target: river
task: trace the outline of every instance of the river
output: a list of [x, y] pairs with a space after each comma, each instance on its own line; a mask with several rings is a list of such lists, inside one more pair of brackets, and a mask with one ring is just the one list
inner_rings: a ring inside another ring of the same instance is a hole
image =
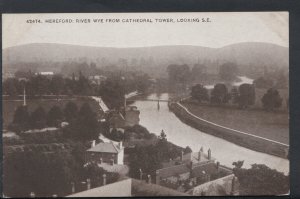
[[[151, 132], [159, 135], [162, 129], [165, 131], [168, 141], [182, 147], [190, 146], [193, 151], [199, 151], [200, 147], [203, 147], [206, 152], [210, 148], [212, 152], [212, 156], [216, 158], [221, 164], [231, 167], [233, 162], [240, 160], [244, 160], [244, 168], [249, 168], [251, 165], [256, 163], [261, 164], [265, 164], [271, 168], [288, 174], [289, 170], [289, 160], [251, 150], [237, 145], [214, 136], [207, 134], [189, 126], [181, 121], [169, 110], [167, 102], [160, 102], [160, 109], [157, 108], [157, 102], [153, 101], [135, 101], [133, 105], [137, 107], [140, 112], [140, 125], [144, 126]], [[159, 95], [152, 94], [147, 97], [147, 99], [153, 99], [168, 100], [170, 96], [166, 93]]]

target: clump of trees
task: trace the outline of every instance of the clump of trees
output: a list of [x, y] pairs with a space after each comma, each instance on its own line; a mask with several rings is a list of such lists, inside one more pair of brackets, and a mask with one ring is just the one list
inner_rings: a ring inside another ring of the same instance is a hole
[[[158, 136], [158, 141], [157, 143], [153, 145], [141, 146], [137, 146], [134, 150], [130, 155], [129, 160], [129, 175], [134, 178], [139, 178], [140, 173], [139, 170], [141, 169], [144, 175], [149, 174], [153, 176], [155, 176], [155, 171], [158, 169], [162, 168], [162, 162], [167, 161], [168, 161], [177, 157], [181, 155], [182, 148], [175, 145], [167, 141], [167, 139], [166, 134], [162, 131], [160, 136]], [[151, 162], [151, 164], [148, 163]]]
[[230, 99], [230, 93], [229, 95], [228, 90], [225, 84], [223, 84], [219, 83], [215, 85], [211, 93], [210, 102], [214, 104], [217, 104], [228, 103]]
[[86, 148], [81, 142], [70, 142], [70, 148], [67, 150], [61, 150], [44, 153], [44, 152], [38, 150], [34, 150], [34, 145], [31, 145], [32, 149], [24, 152], [14, 152], [5, 155], [3, 161], [3, 192], [6, 196], [13, 197], [28, 197], [31, 192], [35, 193], [37, 197], [50, 197], [54, 194], [61, 196], [65, 196], [71, 194], [71, 182], [75, 183], [76, 191], [82, 191], [81, 182], [90, 179], [92, 188], [103, 185], [102, 175], [106, 173], [107, 184], [117, 181], [119, 177], [118, 173], [107, 172], [100, 168], [95, 164], [92, 163], [83, 167], [85, 163], [84, 156]]
[[57, 106], [53, 106], [47, 113], [44, 108], [40, 106], [36, 108], [33, 112], [29, 113], [27, 106], [20, 106], [15, 110], [13, 121], [9, 128], [14, 131], [19, 132], [25, 131], [31, 129], [41, 129], [47, 127], [60, 127], [62, 121], [65, 121], [69, 123], [68, 127], [64, 129], [64, 135], [71, 138], [81, 140], [96, 139], [99, 133], [98, 128], [97, 114], [93, 111], [88, 103], [84, 103], [79, 110], [76, 104], [72, 102], [68, 102], [64, 108], [64, 110]]
[[271, 88], [267, 90], [267, 91], [263, 96], [261, 100], [263, 104], [263, 106], [267, 111], [271, 111], [277, 108], [281, 107], [282, 103], [282, 98], [281, 98], [279, 93], [278, 90], [274, 89], [275, 88]]
[[191, 92], [191, 97], [194, 99], [198, 100], [200, 102], [204, 101], [208, 101], [209, 99], [208, 91], [204, 86], [200, 84], [196, 84], [196, 85], [192, 87]]
[[208, 90], [200, 84], [198, 84], [192, 87], [191, 96], [192, 98], [197, 100], [200, 102], [204, 101], [208, 101], [212, 104], [225, 104], [229, 103], [230, 99], [233, 104], [238, 104], [240, 108], [246, 108], [251, 105], [255, 104], [255, 89], [253, 85], [249, 84], [243, 84], [237, 89], [238, 88], [233, 88], [230, 94], [225, 84], [219, 83], [214, 86], [214, 87], [211, 92], [209, 97]]
[[242, 162], [237, 162], [235, 167], [233, 171], [235, 175], [238, 179], [240, 184], [240, 195], [274, 195], [287, 194], [290, 188], [289, 183], [289, 177], [278, 171], [270, 168], [263, 164], [254, 164], [248, 169], [242, 168]]
[[221, 80], [227, 81], [231, 81], [235, 79], [237, 74], [238, 74], [238, 68], [236, 64], [231, 62], [227, 62], [229, 63], [225, 63], [220, 66], [219, 75]]

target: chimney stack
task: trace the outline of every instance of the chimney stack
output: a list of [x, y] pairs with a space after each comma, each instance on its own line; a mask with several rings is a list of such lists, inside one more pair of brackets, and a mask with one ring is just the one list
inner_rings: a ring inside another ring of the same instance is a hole
[[203, 152], [203, 147], [202, 148], [201, 146], [200, 151]]
[[91, 189], [91, 181], [88, 177], [87, 182], [87, 190]]
[[198, 153], [198, 161], [201, 161], [201, 149]]
[[92, 143], [91, 148], [95, 147], [96, 143], [96, 140], [93, 140]]
[[183, 157], [184, 153], [182, 149], [181, 154], [180, 162], [181, 161], [182, 162], [183, 161]]
[[75, 183], [73, 182], [71, 182], [71, 192], [74, 193], [75, 193]]
[[139, 170], [140, 178], [141, 181], [142, 179], [143, 173], [141, 167]]
[[155, 176], [156, 180], [155, 178], [156, 182], [155, 182], [158, 186], [160, 183], [160, 181], [159, 170], [156, 170], [156, 175]]
[[148, 175], [148, 183], [151, 184], [151, 175]]
[[103, 186], [106, 185], [106, 174], [103, 174]]
[[30, 195], [31, 198], [34, 198], [35, 197], [35, 193], [33, 192], [31, 192]]
[[211, 149], [209, 149], [208, 152], [208, 160], [211, 160]]

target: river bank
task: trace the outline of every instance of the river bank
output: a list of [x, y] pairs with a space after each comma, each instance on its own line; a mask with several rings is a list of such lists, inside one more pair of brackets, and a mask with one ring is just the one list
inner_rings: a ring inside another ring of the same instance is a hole
[[243, 132], [228, 128], [222, 126], [203, 119], [198, 117], [192, 113], [185, 107], [182, 104], [173, 102], [174, 103], [169, 103], [169, 107], [172, 112], [182, 121], [187, 124], [199, 130], [212, 135], [226, 140], [243, 147], [260, 152], [265, 153], [283, 158], [288, 158], [288, 154], [289, 146], [286, 144], [275, 141], [257, 136], [249, 134]]

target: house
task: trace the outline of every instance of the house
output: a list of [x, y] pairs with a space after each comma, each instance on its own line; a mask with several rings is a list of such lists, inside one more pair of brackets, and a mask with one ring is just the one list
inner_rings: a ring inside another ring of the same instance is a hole
[[[168, 162], [163, 163], [163, 168], [156, 171], [156, 184], [162, 185], [168, 187], [181, 191], [185, 192], [192, 188], [200, 185], [232, 174], [232, 169], [222, 166], [221, 166], [219, 162], [215, 162], [215, 159], [211, 155], [211, 150], [209, 149], [207, 154], [203, 153], [202, 147], [199, 152], [193, 152], [185, 154], [182, 153], [181, 156], [175, 159]], [[184, 183], [189, 188], [183, 188]]]
[[47, 72], [38, 72], [34, 74], [36, 75], [49, 76], [53, 76], [54, 74], [54, 72], [49, 71]]
[[101, 164], [102, 163], [119, 164], [123, 165], [124, 159], [124, 147], [122, 146], [122, 142], [120, 142], [117, 144], [116, 144], [112, 142], [102, 142], [98, 144], [95, 144], [95, 141], [93, 141], [91, 148], [86, 151], [86, 157], [85, 155], [86, 161], [87, 162], [96, 162]]

